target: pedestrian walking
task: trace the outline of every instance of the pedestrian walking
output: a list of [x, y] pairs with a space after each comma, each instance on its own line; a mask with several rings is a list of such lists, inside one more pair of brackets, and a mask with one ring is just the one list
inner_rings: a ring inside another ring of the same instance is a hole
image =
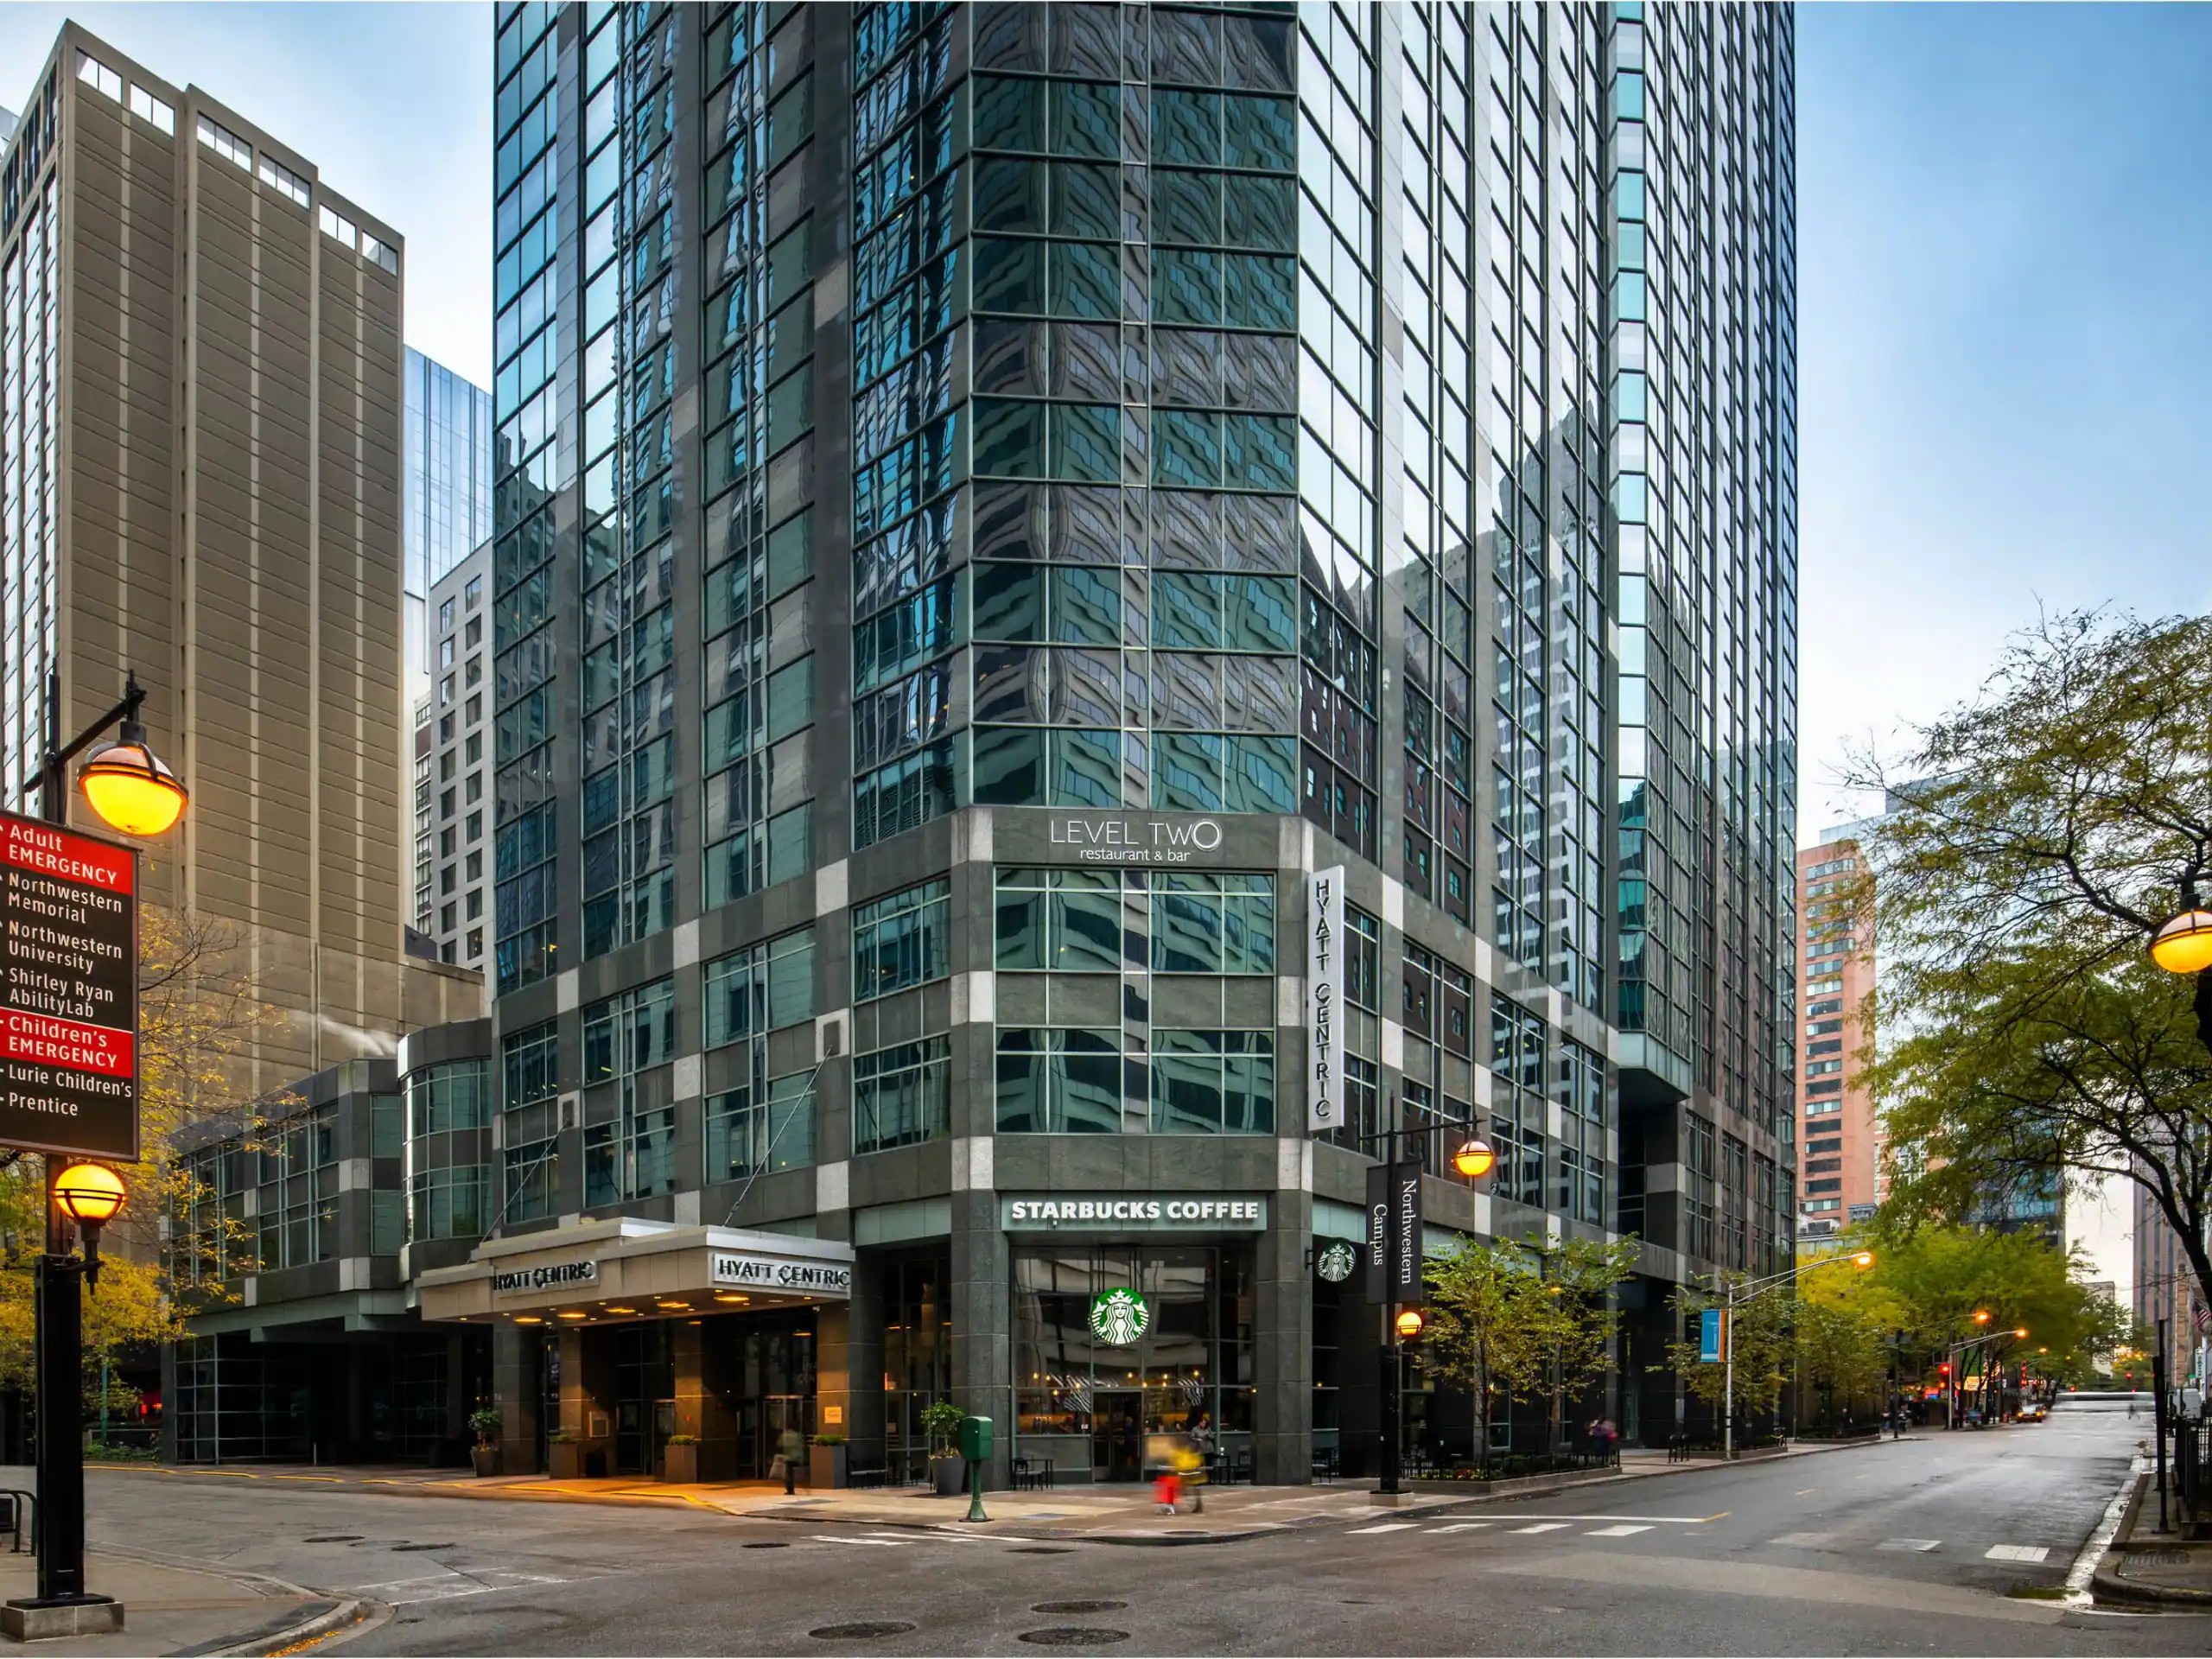
[[786, 1495], [794, 1495], [796, 1466], [804, 1452], [804, 1441], [796, 1428], [788, 1427], [779, 1435], [778, 1452], [772, 1462], [770, 1474], [772, 1480], [781, 1476]]

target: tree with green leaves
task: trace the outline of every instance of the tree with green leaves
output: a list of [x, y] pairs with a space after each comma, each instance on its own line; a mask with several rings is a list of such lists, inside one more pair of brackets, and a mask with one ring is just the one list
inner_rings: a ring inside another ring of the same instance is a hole
[[1882, 939], [1882, 978], [1864, 1026], [1886, 1033], [1865, 1076], [1883, 1108], [1893, 1161], [1891, 1215], [1899, 1221], [1965, 1222], [2057, 1183], [2120, 1177], [2141, 1187], [2181, 1242], [2202, 1299], [2212, 1302], [2212, 971], [2183, 977], [2156, 967], [2146, 949], [2164, 922], [2212, 899], [2212, 620], [2084, 613], [2045, 619], [2019, 636], [1976, 700], [1925, 727], [1897, 761], [1862, 757], [1844, 775], [1847, 785], [1884, 791], [1894, 810], [1860, 841], [1870, 863], [1853, 897], [1858, 921]]
[[1584, 1240], [1550, 1241], [1537, 1236], [1526, 1242], [1459, 1240], [1426, 1263], [1427, 1325], [1421, 1338], [1419, 1363], [1431, 1376], [1467, 1389], [1475, 1400], [1481, 1453], [1487, 1458], [1492, 1412], [1508, 1398], [1558, 1391], [1547, 1412], [1554, 1444], [1559, 1437], [1557, 1395], [1571, 1395], [1602, 1376], [1610, 1367], [1617, 1323], [1611, 1292], [1633, 1271], [1639, 1249], [1633, 1238], [1606, 1244]]
[[[1750, 1425], [1763, 1419], [1771, 1422], [1777, 1411], [1782, 1391], [1789, 1378], [1793, 1352], [1793, 1300], [1782, 1287], [1747, 1296], [1741, 1295], [1739, 1274], [1739, 1296], [1732, 1311], [1733, 1363], [1700, 1361], [1700, 1343], [1693, 1339], [1675, 1340], [1666, 1345], [1667, 1363], [1651, 1369], [1677, 1373], [1689, 1395], [1707, 1408], [1717, 1424], [1727, 1413], [1732, 1369], [1733, 1387], [1732, 1416], [1739, 1444]], [[1725, 1281], [1719, 1291], [1683, 1285], [1669, 1300], [1678, 1326], [1694, 1329], [1698, 1317], [1708, 1309], [1729, 1309]]]

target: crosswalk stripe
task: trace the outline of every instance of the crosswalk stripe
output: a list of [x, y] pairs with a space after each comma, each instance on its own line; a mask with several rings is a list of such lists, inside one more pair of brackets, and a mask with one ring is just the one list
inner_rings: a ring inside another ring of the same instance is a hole
[[1484, 1522], [1461, 1522], [1439, 1526], [1431, 1529], [1435, 1535], [1441, 1535], [1476, 1529], [1483, 1529], [1493, 1523]]
[[1880, 1550], [1923, 1553], [1936, 1550], [1942, 1541], [1931, 1539], [1893, 1538], [1884, 1541], [1876, 1547]]
[[1349, 1529], [1351, 1535], [1362, 1535], [1387, 1533], [1414, 1527], [1416, 1523], [1409, 1522], [1391, 1522]]
[[868, 1537], [857, 1537], [836, 1535], [812, 1535], [816, 1541], [860, 1547], [901, 1548], [908, 1541]]
[[2039, 1564], [2045, 1560], [2049, 1553], [2048, 1547], [1999, 1544], [1990, 1548], [1985, 1552], [1985, 1559]]
[[1585, 1535], [1593, 1537], [1624, 1537], [1652, 1529], [1649, 1525], [1617, 1525], [1592, 1530]]
[[1516, 1535], [1537, 1534], [1564, 1529], [1567, 1523], [1561, 1522], [1546, 1522], [1513, 1529]]

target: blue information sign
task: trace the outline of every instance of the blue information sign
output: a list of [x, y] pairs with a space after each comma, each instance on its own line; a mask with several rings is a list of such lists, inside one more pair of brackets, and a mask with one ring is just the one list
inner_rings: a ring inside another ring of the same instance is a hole
[[1723, 1336], [1725, 1314], [1723, 1310], [1710, 1309], [1702, 1311], [1700, 1322], [1700, 1363], [1719, 1363], [1723, 1360]]

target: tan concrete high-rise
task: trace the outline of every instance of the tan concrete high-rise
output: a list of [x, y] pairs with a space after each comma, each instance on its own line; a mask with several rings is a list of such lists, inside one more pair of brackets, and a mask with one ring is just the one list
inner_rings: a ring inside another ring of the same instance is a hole
[[1798, 1039], [1797, 1104], [1800, 1168], [1799, 1231], [1802, 1239], [1832, 1235], [1868, 1217], [1880, 1198], [1881, 1136], [1872, 1097], [1860, 1080], [1868, 1035], [1861, 1024], [1866, 1001], [1876, 981], [1875, 941], [1853, 916], [1845, 896], [1864, 874], [1860, 848], [1847, 826], [1797, 851], [1798, 900], [1803, 950], [1799, 969], [1804, 1022]]
[[409, 963], [403, 954], [401, 638], [402, 250], [398, 234], [322, 184], [312, 162], [194, 86], [175, 87], [73, 24], [65, 24], [0, 163], [0, 756], [12, 781], [36, 769], [45, 675], [59, 664], [66, 733], [98, 716], [136, 672], [153, 742], [194, 791], [182, 826], [146, 849], [149, 898], [213, 920], [232, 935], [260, 998], [281, 1009], [237, 1081], [259, 1093], [358, 1053], [389, 1052], [398, 1033], [478, 1006], [474, 980]]

